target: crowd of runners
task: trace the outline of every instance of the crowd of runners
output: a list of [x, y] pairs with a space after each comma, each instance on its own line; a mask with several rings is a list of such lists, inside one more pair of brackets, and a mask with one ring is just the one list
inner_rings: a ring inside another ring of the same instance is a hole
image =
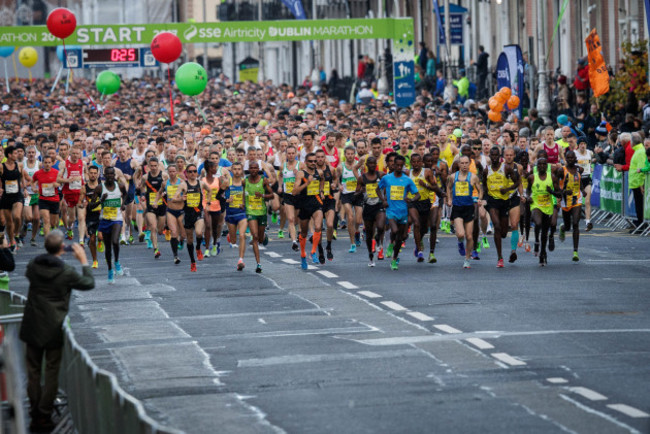
[[555, 233], [562, 242], [566, 231], [572, 232], [573, 261], [578, 261], [580, 229], [591, 230], [590, 212], [591, 166], [595, 158], [585, 139], [568, 128], [541, 127], [534, 132], [526, 119], [508, 123], [490, 124], [475, 103], [460, 105], [437, 105], [421, 97], [411, 108], [399, 108], [383, 97], [361, 106], [300, 90], [296, 95], [290, 88], [211, 81], [200, 100], [175, 100], [173, 124], [170, 117], [168, 94], [158, 81], [147, 78], [123, 82], [121, 92], [108, 99], [87, 99], [81, 88], [91, 86], [81, 80], [67, 96], [62, 90], [48, 96], [49, 82], [36, 80], [3, 97], [0, 114], [3, 161], [1, 167], [1, 231], [14, 252], [26, 245], [39, 246], [41, 236], [58, 227], [92, 252], [93, 268], [99, 268], [98, 253], [104, 253], [109, 283], [124, 272], [119, 260], [121, 246], [132, 245], [162, 261], [180, 262], [186, 248], [192, 272], [206, 257], [217, 256], [226, 245], [238, 249], [236, 270], [244, 270], [247, 246], [251, 247], [257, 273], [263, 272], [259, 244], [267, 245], [269, 222], [278, 230], [277, 236], [300, 256], [302, 269], [355, 254], [364, 242], [370, 268], [383, 259], [396, 271], [403, 251], [413, 252], [413, 261], [436, 263], [437, 233], [454, 233], [463, 268], [468, 268], [492, 245], [497, 268], [517, 261], [519, 251], [532, 252], [543, 267], [555, 246]]

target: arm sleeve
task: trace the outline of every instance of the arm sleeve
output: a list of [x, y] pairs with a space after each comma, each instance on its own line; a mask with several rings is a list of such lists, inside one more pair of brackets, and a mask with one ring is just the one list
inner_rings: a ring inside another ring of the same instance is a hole
[[95, 287], [95, 283], [93, 275], [90, 267], [86, 265], [82, 267], [82, 275], [78, 274], [74, 269], [71, 269], [71, 280], [70, 287], [74, 289], [81, 290], [90, 290]]

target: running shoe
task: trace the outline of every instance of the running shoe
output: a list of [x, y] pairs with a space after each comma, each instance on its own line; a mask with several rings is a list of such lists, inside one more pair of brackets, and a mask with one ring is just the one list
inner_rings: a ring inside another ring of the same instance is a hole
[[40, 236], [44, 236], [44, 230], [42, 227], [39, 232], [39, 234]]
[[383, 247], [380, 247], [380, 248], [377, 255], [377, 259], [380, 260], [384, 260], [384, 254]]
[[[217, 245], [213, 245], [212, 247], [211, 254], [214, 258], [215, 257], [220, 253], [220, 246], [218, 247]], [[219, 242], [218, 244], [220, 244]]]
[[319, 254], [318, 258], [321, 265], [324, 265], [325, 263], [325, 256], [323, 247], [319, 244], [318, 248]]
[[171, 231], [169, 230], [164, 230], [164, 232], [165, 240], [169, 242], [171, 239]]
[[273, 212], [272, 215], [272, 222], [273, 224], [277, 224], [278, 222], [278, 216], [277, 212]]
[[529, 242], [527, 240], [524, 244], [524, 247], [526, 252], [530, 252], [531, 251], [531, 247]]
[[124, 274], [124, 272], [119, 261], [115, 261], [115, 271], [118, 276], [123, 276]]
[[566, 238], [566, 234], [565, 225], [563, 224], [561, 224], [559, 229], [559, 233], [558, 237], [561, 242], [564, 242]]
[[490, 245], [487, 236], [484, 236], [482, 240], [482, 246], [485, 250], [486, 249], [490, 248]]
[[262, 273], [262, 268], [261, 264], [258, 263], [256, 268], [255, 272], [259, 274]]
[[486, 233], [488, 235], [492, 235], [494, 231], [492, 223], [490, 222], [487, 228]]
[[434, 253], [430, 252], [429, 255], [428, 259], [428, 263], [436, 263], [437, 261], [436, 257], [435, 257]]
[[372, 239], [371, 248], [371, 252], [374, 253], [375, 253], [376, 249], [376, 240], [374, 239]]
[[147, 245], [147, 249], [153, 249], [153, 244], [151, 240], [149, 239], [146, 240]]
[[520, 237], [518, 242], [517, 244], [520, 249], [524, 244], [524, 240], [523, 237]]
[[540, 246], [538, 242], [535, 242], [534, 245], [534, 256], [538, 256], [539, 254], [539, 250]]
[[548, 241], [548, 250], [552, 252], [553, 251], [555, 250], [555, 243], [554, 238], [555, 237], [551, 236]]
[[473, 250], [471, 254], [471, 259], [474, 260], [480, 260], [480, 258], [478, 254], [477, 250]]
[[424, 262], [424, 255], [422, 251], [419, 251], [417, 254], [417, 262], [420, 263]]
[[181, 240], [182, 241], [179, 241], [178, 248], [181, 252], [183, 250], [184, 246], [184, 241]]
[[278, 233], [278, 237], [279, 239], [283, 239], [284, 237], [284, 232], [283, 230], [279, 230]]
[[463, 263], [463, 268], [465, 269], [469, 269], [471, 268], [470, 261], [467, 259], [465, 259]]
[[386, 252], [386, 256], [388, 257], [392, 257], [394, 252], [394, 248], [393, 243], [390, 243], [387, 248]]
[[509, 263], [514, 263], [518, 258], [517, 253], [513, 251], [511, 254], [509, 259]]
[[593, 228], [593, 224], [590, 222], [588, 222], [586, 226], [586, 230], [587, 232], [592, 230]]
[[34, 247], [37, 245], [36, 241], [35, 239], [31, 239], [30, 241], [30, 245]]
[[346, 220], [341, 220], [339, 228], [343, 230], [346, 229], [347, 229], [347, 224]]
[[504, 268], [504, 261], [502, 258], [498, 260], [497, 264], [497, 268]]
[[97, 246], [97, 251], [101, 253], [103, 253], [105, 251], [105, 247], [103, 241], [99, 240]]
[[360, 232], [356, 232], [354, 237], [356, 246], [360, 246], [361, 245], [361, 241]]
[[128, 239], [128, 243], [131, 244], [135, 243], [134, 242], [134, 238], [132, 234], [131, 234]]
[[122, 235], [120, 238], [120, 245], [126, 245], [127, 243], [126, 238]]
[[264, 239], [262, 243], [263, 246], [267, 246], [269, 241], [268, 234], [265, 233]]
[[180, 264], [181, 260], [177, 257], [175, 257], [174, 260], [174, 264], [176, 265]]
[[79, 243], [79, 245], [83, 247], [84, 245], [85, 247], [85, 243], [84, 240], [80, 240]]
[[308, 268], [307, 258], [305, 257], [301, 257], [301, 267], [303, 270], [307, 270]]
[[145, 238], [145, 233], [141, 232], [138, 237], [138, 239], [140, 243], [144, 242]]
[[237, 271], [242, 271], [245, 267], [245, 265], [242, 259], [239, 259], [238, 262], [237, 267]]
[[464, 244], [462, 241], [458, 241], [458, 251], [460, 256], [465, 256], [466, 254], [466, 252]]
[[196, 254], [197, 258], [198, 261], [202, 261], [204, 258], [204, 256], [200, 248], [196, 250]]
[[395, 271], [398, 270], [398, 261], [395, 259], [394, 258], [391, 262], [391, 270]]
[[337, 240], [337, 230], [335, 230], [337, 229], [333, 230], [333, 240]]
[[299, 249], [299, 243], [297, 241], [293, 241], [292, 244], [292, 250], [297, 252]]
[[543, 267], [544, 266], [547, 264], [545, 257], [546, 254], [545, 253], [541, 253], [539, 257], [539, 266]]
[[210, 255], [210, 250], [211, 249], [207, 248], [206, 249], [203, 256], [205, 257], [203, 258], [208, 258], [212, 255]]
[[92, 264], [92, 268], [94, 269], [98, 269], [98, 261], [96, 260], [94, 260]]
[[480, 242], [478, 242], [476, 246], [475, 250], [477, 253], [481, 253], [482, 247], [482, 243]]
[[327, 260], [332, 261], [333, 261], [334, 257], [332, 252], [331, 247], [329, 247], [325, 250], [327, 250]]
[[64, 226], [63, 220], [61, 219], [59, 219], [59, 225], [58, 225], [59, 227]]
[[574, 250], [572, 260], [574, 262], [578, 262], [579, 260], [578, 252]]
[[356, 244], [352, 244], [348, 252], [351, 253], [355, 253], [356, 251], [356, 246], [357, 248]]
[[74, 236], [74, 234], [72, 230], [71, 229], [66, 231], [66, 235], [68, 240], [72, 240]]
[[373, 259], [372, 258], [369, 260], [368, 267], [375, 267], [375, 263]]
[[114, 284], [115, 282], [114, 274], [114, 270], [110, 269], [112, 270], [108, 270], [108, 284]]
[[161, 257], [161, 253], [160, 253], [159, 249], [155, 249], [154, 252], [154, 257], [155, 259], [159, 259]]
[[319, 264], [319, 261], [318, 256], [316, 252], [315, 251], [312, 255], [312, 263], [315, 264]]

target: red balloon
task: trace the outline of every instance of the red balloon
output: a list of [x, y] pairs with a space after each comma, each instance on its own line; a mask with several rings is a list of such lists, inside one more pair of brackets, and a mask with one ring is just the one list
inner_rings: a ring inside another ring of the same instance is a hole
[[47, 27], [51, 34], [58, 38], [64, 39], [70, 36], [75, 31], [77, 23], [74, 13], [65, 8], [58, 8], [53, 10], [52, 10], [48, 16], [46, 21]]
[[162, 32], [155, 36], [151, 44], [152, 55], [160, 62], [165, 63], [170, 63], [178, 59], [182, 51], [182, 45], [179, 38], [175, 35], [169, 32]]

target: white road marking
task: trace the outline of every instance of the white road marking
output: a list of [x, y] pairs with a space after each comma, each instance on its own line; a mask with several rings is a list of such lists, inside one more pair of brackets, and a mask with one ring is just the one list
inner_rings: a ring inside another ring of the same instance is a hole
[[405, 307], [401, 305], [391, 301], [383, 301], [385, 302], [381, 302], [381, 304], [393, 310], [398, 311], [405, 311], [409, 310]]
[[435, 319], [434, 318], [420, 312], [407, 312], [408, 315], [412, 317], [421, 321], [432, 321]]
[[267, 324], [265, 320], [262, 318], [258, 318], [258, 322], [262, 324]]
[[551, 377], [546, 379], [549, 383], [556, 384], [563, 384], [568, 383], [568, 380], [565, 379], [560, 377]]
[[588, 413], [596, 415], [626, 430], [631, 433], [637, 434], [641, 432], [621, 422], [608, 414], [598, 411], [587, 406], [563, 394], [559, 394], [560, 398], [566, 401], [571, 403], [582, 410]]
[[482, 350], [491, 349], [495, 348], [494, 347], [493, 345], [479, 338], [470, 338], [466, 339], [466, 341], [471, 344]]
[[315, 270], [319, 268], [317, 267], [312, 265], [308, 265], [308, 270]]
[[266, 250], [266, 247], [261, 245], [259, 246], [259, 250]]
[[286, 258], [281, 261], [288, 264], [295, 265], [299, 264], [301, 263], [297, 261], [292, 259], [291, 259]]
[[526, 365], [526, 363], [506, 353], [492, 353], [492, 356], [498, 360], [507, 364], [511, 366], [521, 366]]
[[461, 331], [450, 326], [445, 324], [438, 324], [433, 326], [436, 328], [438, 328], [437, 329], [447, 333], [462, 333]]
[[322, 271], [318, 271], [318, 273], [327, 278], [338, 278], [338, 275], [326, 270], [320, 270]]
[[348, 281], [341, 281], [337, 282], [339, 285], [347, 289], [358, 289], [358, 286], [355, 285]]
[[649, 414], [638, 409], [624, 404], [611, 404], [606, 406], [607, 407], [625, 414], [626, 415], [633, 418], [646, 418], [650, 417], [650, 414]]
[[595, 262], [599, 263], [604, 262], [604, 263], [623, 262], [650, 262], [650, 259], [589, 259], [586, 261], [591, 262]]
[[572, 387], [568, 389], [574, 393], [578, 394], [590, 400], [594, 401], [598, 401], [607, 400], [607, 397], [599, 393], [585, 387]]
[[277, 258], [282, 257], [282, 255], [272, 251], [265, 251], [264, 253], [272, 258]]
[[382, 296], [371, 291], [358, 291], [358, 294], [370, 298], [382, 298]]
[[283, 365], [309, 363], [330, 362], [350, 360], [364, 360], [394, 358], [411, 357], [420, 357], [422, 353], [418, 350], [412, 349], [405, 350], [377, 351], [354, 353], [330, 354], [299, 354], [253, 359], [238, 360], [238, 367], [261, 367]]

